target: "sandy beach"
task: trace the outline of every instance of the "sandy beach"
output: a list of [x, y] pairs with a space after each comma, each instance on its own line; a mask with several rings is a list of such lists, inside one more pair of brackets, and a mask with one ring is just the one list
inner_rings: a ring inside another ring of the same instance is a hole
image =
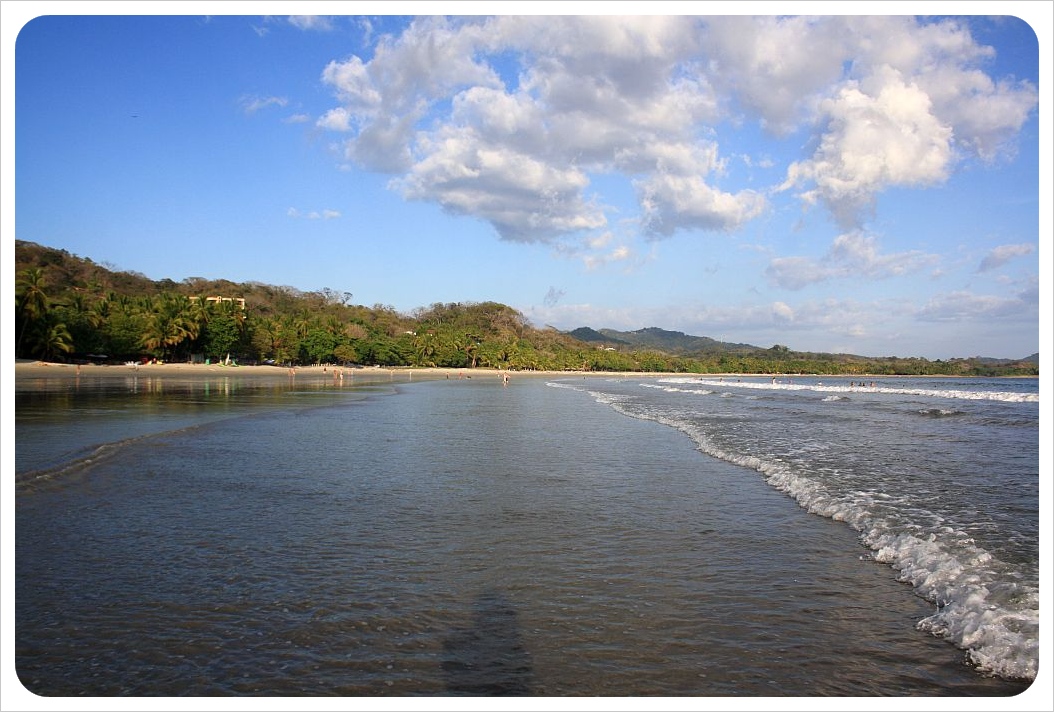
[[[404, 382], [420, 379], [490, 378], [500, 380], [506, 371], [488, 368], [363, 367], [355, 368], [327, 365], [297, 366], [293, 369], [277, 366], [232, 366], [178, 363], [127, 365], [66, 364], [31, 360], [17, 360], [14, 366], [16, 380], [90, 377], [95, 378], [126, 377], [133, 374], [143, 377], [177, 379], [231, 377], [254, 379], [322, 378], [366, 381], [395, 380]], [[623, 373], [568, 371], [508, 371], [510, 378], [545, 376], [580, 376], [629, 377], [686, 375], [671, 373]]]

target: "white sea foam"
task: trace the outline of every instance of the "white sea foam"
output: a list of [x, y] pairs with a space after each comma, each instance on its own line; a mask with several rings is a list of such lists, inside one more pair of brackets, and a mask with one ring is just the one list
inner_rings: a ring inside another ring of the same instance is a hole
[[767, 382], [679, 377], [658, 379], [661, 384], [699, 385], [720, 388], [730, 387], [759, 390], [808, 391], [822, 393], [865, 393], [930, 397], [970, 400], [987, 400], [1009, 402], [1039, 402], [1039, 395], [1034, 393], [1020, 393], [1009, 391], [990, 391], [978, 390], [901, 388], [885, 386], [855, 386], [818, 383]]
[[[993, 596], [992, 589], [997, 585], [995, 575], [1007, 568], [982, 549], [968, 545], [953, 552], [947, 542], [970, 541], [965, 533], [948, 530], [944, 538], [931, 533], [924, 537], [892, 533], [882, 518], [874, 515], [867, 505], [869, 500], [835, 496], [817, 481], [783, 463], [756, 457], [739, 455], [714, 447], [700, 431], [683, 423], [664, 419], [667, 423], [688, 433], [705, 454], [761, 472], [771, 485], [792, 497], [809, 512], [845, 523], [861, 533], [861, 541], [875, 552], [874, 558], [898, 570], [898, 579], [910, 583], [919, 595], [937, 605], [938, 612], [918, 623], [918, 628], [949, 640], [967, 651], [971, 660], [980, 670], [1001, 676], [1034, 679], [1037, 671], [1038, 651], [1038, 592], [1023, 585], [1014, 592], [1017, 604], [1007, 608], [1007, 595]], [[1031, 608], [1020, 606], [1022, 596], [1033, 603]]]
[[[1015, 569], [976, 544], [970, 534], [945, 524], [945, 518], [894, 492], [851, 490], [835, 491], [824, 485], [815, 458], [788, 452], [785, 457], [736, 451], [738, 447], [717, 444], [704, 425], [674, 411], [651, 411], [607, 393], [588, 391], [593, 398], [633, 417], [657, 421], [684, 431], [704, 454], [762, 473], [769, 485], [793, 498], [806, 511], [847, 524], [860, 534], [860, 541], [872, 551], [874, 559], [895, 569], [898, 579], [910, 584], [920, 596], [934, 604], [936, 612], [917, 623], [918, 629], [945, 639], [962, 648], [979, 671], [1011, 678], [1035, 679], [1038, 665], [1038, 587], [1016, 579]], [[691, 378], [672, 378], [640, 385], [669, 392], [711, 395], [710, 387], [729, 388], [804, 390], [831, 394], [824, 401], [848, 400], [851, 388], [840, 386], [730, 382]], [[978, 391], [867, 387], [866, 391], [900, 395], [1030, 402], [1038, 400], [1030, 394]], [[918, 412], [931, 417], [947, 417], [960, 412], [949, 408], [929, 408]], [[722, 391], [720, 397], [732, 396], [731, 391]], [[722, 416], [707, 412], [709, 420]], [[910, 521], [903, 520], [904, 512], [910, 512]]]

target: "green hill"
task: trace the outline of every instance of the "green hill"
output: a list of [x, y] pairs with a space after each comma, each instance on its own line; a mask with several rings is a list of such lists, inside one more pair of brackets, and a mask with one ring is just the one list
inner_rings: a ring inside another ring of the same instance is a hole
[[[747, 344], [722, 342], [709, 337], [688, 335], [678, 331], [671, 331], [656, 327], [648, 327], [639, 330], [627, 332], [610, 329], [601, 329], [595, 332], [612, 343], [623, 344], [636, 348], [655, 349], [666, 353], [682, 355], [725, 353], [740, 353], [745, 354], [765, 351], [760, 347]], [[572, 335], [581, 330], [576, 330]]]
[[102, 360], [112, 362], [145, 358], [183, 361], [231, 356], [243, 363], [335, 363], [396, 366], [486, 367], [519, 370], [714, 373], [922, 374], [975, 375], [1039, 375], [1038, 353], [1020, 361], [975, 358], [940, 361], [798, 352], [780, 344], [769, 348], [721, 341], [653, 327], [630, 331], [581, 327], [570, 332], [533, 327], [519, 310], [497, 302], [435, 303], [403, 314], [384, 304], [368, 306], [351, 303], [351, 294], [331, 290], [303, 291], [293, 287], [197, 278], [152, 280], [143, 275], [119, 270], [57, 249], [16, 240], [16, 357], [63, 361]]

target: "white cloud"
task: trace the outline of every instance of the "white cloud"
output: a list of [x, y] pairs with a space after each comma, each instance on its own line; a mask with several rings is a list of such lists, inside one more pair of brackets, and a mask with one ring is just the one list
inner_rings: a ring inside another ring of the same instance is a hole
[[351, 130], [350, 120], [351, 116], [345, 108], [341, 107], [337, 107], [327, 111], [316, 123], [318, 127], [333, 131], [346, 132]]
[[647, 233], [657, 236], [668, 236], [680, 229], [696, 228], [715, 231], [729, 231], [738, 228], [762, 212], [766, 204], [765, 199], [754, 191], [746, 190], [733, 194], [723, 192], [707, 184], [698, 176], [677, 176], [661, 173], [636, 183], [644, 218], [644, 228]]
[[258, 97], [248, 96], [242, 98], [241, 103], [245, 113], [251, 115], [262, 109], [272, 106], [283, 107], [287, 105], [288, 101], [285, 97], [272, 96], [266, 97]]
[[715, 83], [746, 110], [758, 116], [765, 127], [778, 135], [793, 130], [814, 111], [813, 105], [842, 75], [842, 63], [849, 55], [847, 38], [838, 23], [831, 18], [729, 16], [708, 18], [705, 39], [710, 59], [710, 72]]
[[822, 102], [821, 107], [829, 118], [828, 128], [813, 158], [791, 164], [784, 188], [807, 183], [816, 187], [802, 194], [806, 202], [822, 200], [845, 229], [859, 224], [862, 213], [871, 206], [875, 195], [890, 186], [927, 187], [946, 180], [950, 170], [952, 129], [933, 116], [929, 97], [915, 85], [907, 83], [895, 70], [886, 67], [864, 83], [849, 82], [833, 98]]
[[977, 272], [984, 272], [996, 269], [1016, 257], [1031, 254], [1035, 249], [1034, 245], [1026, 243], [1019, 244], [1010, 244], [998, 246], [989, 251], [987, 255], [983, 258], [978, 268]]
[[489, 221], [504, 239], [537, 243], [608, 226], [611, 208], [589, 193], [593, 176], [620, 174], [636, 186], [642, 231], [655, 238], [686, 231], [724, 231], [738, 229], [765, 212], [767, 188], [750, 190], [729, 180], [717, 153], [728, 132], [754, 121], [780, 137], [804, 130], [815, 135], [806, 154], [786, 166], [785, 180], [772, 191], [795, 190], [805, 205], [824, 204], [846, 231], [860, 227], [882, 192], [892, 187], [925, 188], [943, 184], [966, 155], [989, 159], [1008, 148], [1037, 104], [1037, 92], [1029, 84], [989, 77], [981, 66], [992, 54], [955, 21], [923, 22], [910, 17], [502, 16], [416, 19], [399, 35], [381, 35], [371, 57], [353, 56], [328, 63], [321, 76], [339, 103], [319, 118], [318, 127], [342, 134], [343, 160], [394, 176], [391, 186], [413, 199], [435, 201], [449, 211]]
[[775, 321], [779, 322], [788, 323], [793, 322], [795, 318], [794, 310], [788, 305], [781, 301], [779, 301], [772, 304], [772, 315]]
[[572, 166], [562, 168], [526, 154], [480, 142], [478, 135], [471, 129], [453, 129], [422, 141], [424, 158], [413, 167], [408, 175], [394, 183], [408, 199], [436, 201], [451, 213], [481, 217], [492, 223], [505, 239], [523, 241], [546, 240], [567, 233], [604, 227], [605, 220], [603, 212], [583, 199], [582, 192], [589, 182], [585, 174]]
[[582, 257], [585, 266], [587, 270], [593, 270], [612, 263], [622, 263], [632, 259], [635, 255], [629, 246], [624, 245], [620, 245], [605, 253], [595, 254], [587, 254]]
[[287, 216], [295, 219], [322, 220], [326, 220], [335, 219], [341, 217], [341, 213], [335, 210], [327, 209], [320, 211], [314, 210], [305, 212], [293, 207], [287, 208]]
[[[843, 61], [852, 61], [852, 70], [829, 87], [826, 97], [817, 103], [814, 124], [820, 129], [819, 146], [811, 158], [790, 164], [783, 188], [805, 185], [812, 187], [800, 194], [805, 203], [824, 202], [844, 229], [859, 226], [872, 207], [878, 194], [891, 187], [930, 187], [944, 182], [962, 159], [973, 154], [988, 162], [1013, 150], [1013, 140], [1037, 105], [1037, 89], [1027, 82], [991, 79], [978, 65], [993, 56], [993, 49], [977, 44], [966, 27], [952, 19], [923, 25], [909, 17], [830, 18], [816, 26], [830, 44], [844, 52]], [[840, 27], [842, 39], [834, 39], [825, 31]], [[824, 46], [814, 36], [807, 46]]]
[[770, 282], [779, 287], [794, 290], [801, 289], [811, 284], [837, 279], [855, 278], [882, 279], [921, 271], [937, 262], [938, 256], [916, 251], [882, 254], [878, 251], [876, 238], [859, 232], [853, 232], [840, 235], [835, 239], [827, 253], [818, 259], [802, 257], [784, 257], [771, 260], [766, 272]]
[[303, 30], [326, 31], [331, 31], [333, 27], [331, 18], [324, 16], [302, 15], [293, 15], [288, 17], [288, 22], [299, 29]]
[[992, 295], [979, 295], [964, 291], [958, 291], [935, 296], [919, 309], [917, 316], [921, 321], [980, 322], [990, 322], [995, 319], [1023, 318], [1032, 321], [1036, 316], [1035, 303], [1019, 297], [1007, 297]]

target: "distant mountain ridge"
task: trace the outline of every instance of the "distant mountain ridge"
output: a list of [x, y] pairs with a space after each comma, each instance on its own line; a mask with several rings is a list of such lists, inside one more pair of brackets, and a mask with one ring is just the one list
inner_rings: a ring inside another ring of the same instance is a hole
[[566, 333], [571, 336], [587, 343], [609, 344], [613, 346], [643, 349], [653, 349], [667, 353], [678, 355], [706, 353], [749, 353], [765, 351], [764, 348], [748, 344], [722, 342], [709, 337], [689, 335], [679, 331], [668, 330], [657, 327], [648, 327], [633, 331], [621, 331], [605, 328], [597, 330], [589, 327], [582, 327]]
[[[669, 354], [682, 356], [714, 354], [734, 354], [741, 355], [771, 352], [775, 347], [769, 348], [743, 343], [732, 343], [720, 341], [709, 337], [689, 335], [679, 331], [668, 330], [657, 327], [648, 327], [633, 331], [622, 331], [606, 328], [596, 329], [584, 326], [565, 333], [584, 342], [624, 349], [650, 349]], [[971, 361], [991, 365], [1001, 365], [1017, 363], [1030, 363], [1039, 366], [1039, 352], [1020, 359], [1009, 359], [985, 357], [971, 357]]]

